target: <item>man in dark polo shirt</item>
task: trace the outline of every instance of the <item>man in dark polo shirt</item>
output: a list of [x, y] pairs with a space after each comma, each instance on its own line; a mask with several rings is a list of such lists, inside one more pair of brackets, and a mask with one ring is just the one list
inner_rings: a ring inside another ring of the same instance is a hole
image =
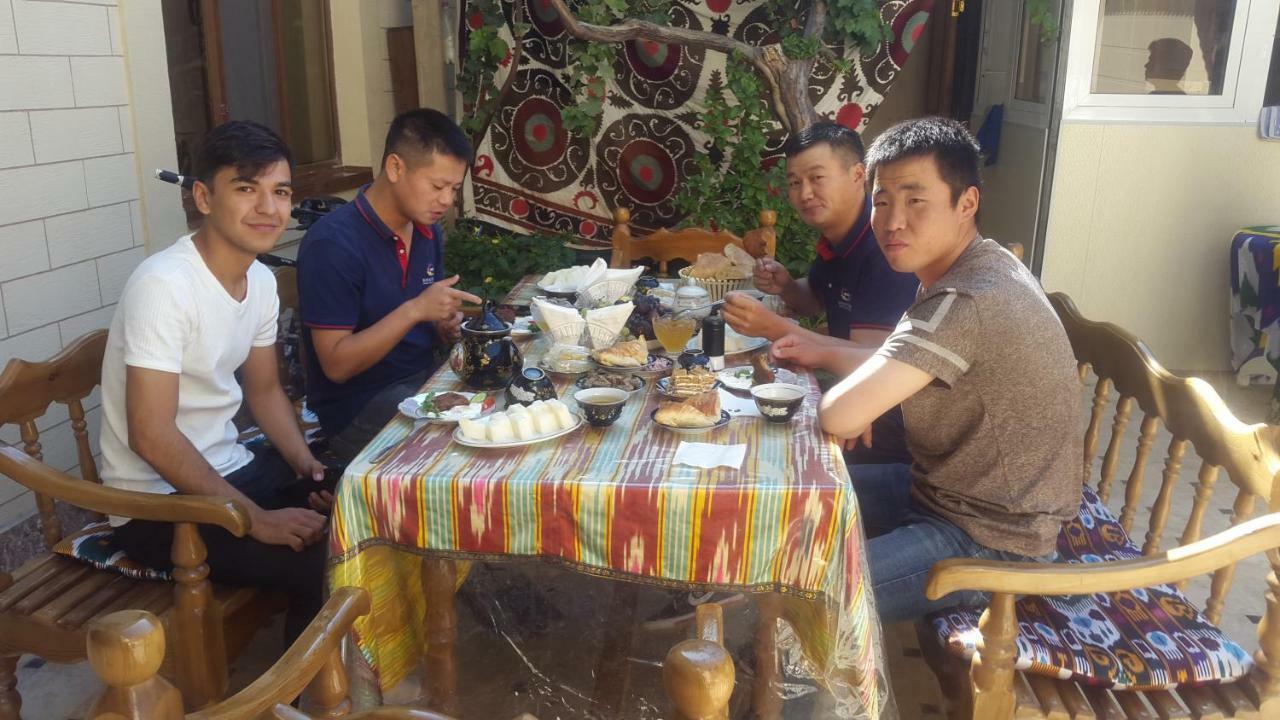
[[481, 299], [454, 288], [458, 276], [445, 278], [443, 232], [438, 220], [452, 207], [473, 155], [467, 137], [446, 115], [430, 109], [417, 109], [395, 117], [388, 131], [380, 173], [373, 183], [361, 189], [354, 200], [325, 216], [309, 229], [299, 249], [299, 287], [307, 364], [308, 406], [317, 414], [334, 454], [348, 463], [395, 413], [399, 402], [417, 391], [435, 367], [433, 347], [438, 340], [451, 345], [458, 338], [463, 300], [478, 303]]
[[[857, 132], [834, 122], [819, 122], [792, 136], [785, 147], [789, 200], [804, 222], [821, 232], [816, 257], [807, 278], [793, 279], [783, 264], [769, 257], [758, 260], [754, 278], [757, 289], [780, 297], [793, 312], [813, 317], [825, 312], [830, 338], [808, 332], [814, 342], [830, 342], [832, 337], [859, 346], [878, 347], [892, 331], [914, 299], [918, 281], [913, 274], [895, 272], [885, 260], [870, 225], [871, 209], [867, 195], [863, 144]], [[774, 340], [797, 331], [796, 325], [765, 308], [759, 301], [741, 292], [728, 295], [723, 313], [727, 323], [741, 334]], [[908, 462], [901, 411], [895, 407], [874, 423], [871, 447], [859, 443], [847, 457], [851, 465]]]

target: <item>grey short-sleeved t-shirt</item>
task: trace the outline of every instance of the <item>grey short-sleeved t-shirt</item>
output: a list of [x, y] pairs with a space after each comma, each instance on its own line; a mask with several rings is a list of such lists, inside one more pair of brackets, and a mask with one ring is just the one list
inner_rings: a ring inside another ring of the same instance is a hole
[[1014, 256], [992, 240], [977, 238], [944, 276], [928, 288], [921, 286], [916, 300], [878, 354], [912, 365], [934, 376], [934, 381], [902, 404], [908, 446], [915, 460], [913, 495], [924, 506], [955, 524], [984, 546], [1029, 556], [1043, 556], [1053, 551], [1062, 523], [1077, 513], [1082, 481], [1079, 382], [1073, 352], [1061, 323], [1035, 277]]

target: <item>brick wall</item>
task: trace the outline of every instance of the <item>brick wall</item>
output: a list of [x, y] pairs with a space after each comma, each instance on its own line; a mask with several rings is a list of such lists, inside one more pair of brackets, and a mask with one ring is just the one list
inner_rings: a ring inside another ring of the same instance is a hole
[[[0, 367], [12, 358], [45, 359], [91, 329], [108, 327], [123, 284], [144, 255], [132, 118], [116, 0], [0, 0]], [[75, 449], [65, 411], [58, 405], [38, 423], [46, 461], [59, 469], [75, 469]], [[8, 479], [0, 478], [0, 533], [34, 513], [33, 496]], [[87, 405], [90, 437], [96, 449], [100, 412], [97, 392]], [[19, 443], [16, 427], [0, 427], [0, 441]]]

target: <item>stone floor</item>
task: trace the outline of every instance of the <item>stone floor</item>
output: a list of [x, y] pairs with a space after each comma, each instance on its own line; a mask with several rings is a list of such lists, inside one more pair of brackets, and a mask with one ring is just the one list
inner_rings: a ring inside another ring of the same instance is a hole
[[[538, 663], [551, 663], [565, 668], [576, 663], [582, 687], [565, 691], [570, 697], [590, 689], [592, 666], [582, 662], [600, 638], [591, 638], [592, 624], [579, 617], [560, 618], [580, 634], [572, 653], [547, 639], [555, 633], [535, 634], [519, 644], [479, 622], [484, 613], [473, 610], [459, 613], [462, 637], [460, 687], [467, 688], [468, 718], [504, 718], [526, 709], [543, 718], [600, 717], [585, 699], [581, 708], [558, 707], [549, 697], [554, 689], [541, 684]], [[36, 658], [24, 657], [19, 670], [19, 689], [24, 699], [23, 720], [83, 719], [89, 704], [102, 688], [84, 663], [67, 665], [46, 664]], [[921, 658], [913, 627], [905, 624], [885, 628], [886, 656], [900, 716], [906, 720], [942, 717], [942, 699], [936, 683]], [[1228, 613], [1221, 624], [1224, 630], [1252, 652], [1262, 605], [1262, 590], [1267, 564], [1260, 555], [1241, 563], [1227, 605]], [[660, 659], [678, 636], [643, 636], [629, 658], [630, 697], [660, 697]], [[1239, 388], [1226, 373], [1207, 377], [1241, 421], [1262, 422], [1268, 409], [1269, 388]], [[263, 672], [281, 652], [279, 623], [259, 633], [252, 647], [232, 669], [233, 688], [243, 687]], [[1183, 492], [1176, 494], [1164, 546], [1174, 544], [1189, 513], [1197, 463], [1188, 461], [1182, 470]], [[1204, 531], [1205, 536], [1226, 527], [1235, 498], [1233, 488], [1224, 478], [1219, 484]], [[1149, 507], [1159, 484], [1168, 438], [1167, 432], [1156, 443], [1147, 466], [1143, 507]], [[789, 688], [798, 698], [787, 703], [785, 718], [823, 717], [821, 703], [806, 698], [805, 687]], [[576, 602], [588, 603], [602, 593], [591, 579], [563, 591]], [[752, 615], [749, 609], [735, 613], [729, 628], [731, 634], [750, 634]], [[652, 719], [666, 715], [661, 709], [641, 704], [625, 713], [626, 717]], [[640, 600], [641, 612], [649, 612], [664, 601], [661, 593], [647, 591]], [[1118, 475], [1125, 476], [1133, 463], [1133, 442], [1125, 442]], [[1208, 578], [1192, 581], [1187, 592], [1199, 602], [1207, 596]], [[419, 694], [412, 680], [396, 690], [394, 700], [412, 700]], [[741, 674], [732, 707], [740, 709], [747, 704]], [[1140, 520], [1134, 534], [1140, 539], [1146, 531]], [[1129, 429], [1129, 437], [1136, 437], [1137, 417]], [[1110, 431], [1109, 422], [1101, 440], [1104, 448]]]

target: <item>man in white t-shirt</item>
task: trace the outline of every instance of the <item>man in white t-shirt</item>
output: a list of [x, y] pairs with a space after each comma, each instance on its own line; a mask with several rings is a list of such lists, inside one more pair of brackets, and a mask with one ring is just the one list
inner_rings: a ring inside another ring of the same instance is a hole
[[[279, 382], [275, 347], [278, 305], [274, 275], [254, 258], [272, 249], [286, 227], [291, 207], [291, 153], [273, 131], [255, 123], [234, 121], [209, 133], [196, 159], [194, 201], [204, 218], [202, 228], [142, 262], [125, 286], [111, 326], [103, 366], [102, 480], [109, 486], [139, 491], [231, 497], [241, 503], [253, 521], [249, 535], [239, 539], [219, 527], [200, 525], [213, 580], [280, 589], [292, 597], [285, 637], [294, 639], [322, 606], [326, 518], [314, 508], [324, 508], [332, 498], [321, 484], [325, 468], [310, 452]], [[173, 524], [113, 517], [117, 543], [129, 557], [156, 569], [170, 570]], [[238, 443], [233, 418], [243, 399], [272, 446], [255, 452]], [[234, 373], [241, 371], [244, 392]]]

